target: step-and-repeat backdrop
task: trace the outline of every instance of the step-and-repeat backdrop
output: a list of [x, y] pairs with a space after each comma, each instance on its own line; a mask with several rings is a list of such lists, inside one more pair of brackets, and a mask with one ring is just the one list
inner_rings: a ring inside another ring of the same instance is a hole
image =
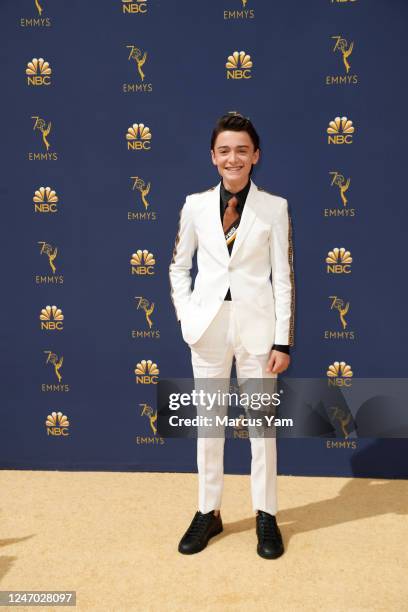
[[[168, 272], [181, 208], [187, 194], [208, 189], [220, 179], [210, 159], [210, 136], [217, 117], [233, 109], [251, 118], [261, 137], [261, 160], [252, 178], [257, 185], [288, 200], [292, 217], [296, 288], [296, 325], [290, 377], [321, 377], [342, 390], [359, 377], [406, 377], [406, 258], [403, 250], [408, 222], [406, 195], [406, 32], [408, 5], [404, 0], [214, 0], [210, 2], [185, 0], [102, 0], [98, 2], [39, 0], [2, 0], [0, 7], [2, 35], [2, 234], [1, 467], [28, 469], [195, 471], [195, 440], [163, 438], [157, 431], [156, 389], [160, 379], [192, 376], [190, 354], [182, 338], [171, 301]], [[359, 438], [339, 413], [340, 433], [328, 424], [325, 436], [306, 439], [278, 439], [280, 474], [350, 475], [380, 477], [407, 477], [407, 439]], [[248, 473], [251, 446], [244, 429], [226, 442], [225, 472]]]

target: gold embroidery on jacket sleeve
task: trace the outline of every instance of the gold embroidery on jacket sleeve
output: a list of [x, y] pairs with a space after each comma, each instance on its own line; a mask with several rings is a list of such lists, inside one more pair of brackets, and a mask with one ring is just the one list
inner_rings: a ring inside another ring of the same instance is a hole
[[291, 313], [289, 327], [289, 346], [294, 346], [294, 326], [295, 304], [295, 285], [294, 280], [293, 257], [292, 225], [291, 217], [288, 211], [288, 258], [290, 270], [291, 296], [291, 300], [290, 309]]
[[170, 291], [170, 295], [171, 299], [176, 315], [178, 319], [178, 315], [173, 296], [174, 292], [170, 274], [170, 266], [175, 262], [175, 258], [177, 253], [177, 246], [179, 242], [180, 238], [179, 236], [180, 232], [181, 219], [181, 215], [183, 208], [184, 207], [182, 207], [179, 212], [179, 216], [177, 232], [176, 236], [172, 255], [172, 259], [169, 268], [169, 273]]

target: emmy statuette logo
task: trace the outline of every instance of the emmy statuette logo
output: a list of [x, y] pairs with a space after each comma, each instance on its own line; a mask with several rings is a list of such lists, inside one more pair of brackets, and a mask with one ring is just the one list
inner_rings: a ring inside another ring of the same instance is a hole
[[35, 15], [35, 17], [21, 17], [19, 23], [20, 27], [49, 27], [52, 25], [51, 18], [47, 16], [45, 16], [46, 12], [46, 8], [48, 4], [48, 0], [31, 0], [31, 5]]
[[140, 435], [136, 436], [136, 443], [139, 445], [161, 445], [165, 444], [165, 439], [157, 435], [157, 410], [155, 410], [149, 405], [143, 402], [140, 406], [140, 416], [145, 418], [147, 420], [149, 428], [151, 435], [146, 435], [144, 436]]
[[350, 307], [350, 302], [343, 299], [337, 295], [329, 296], [329, 308], [334, 314], [338, 313], [336, 318], [338, 325], [337, 329], [324, 330], [324, 340], [354, 340], [356, 337], [356, 333], [350, 329], [348, 319]]
[[131, 176], [130, 178], [132, 182], [131, 190], [135, 193], [134, 200], [135, 204], [139, 210], [135, 211], [128, 211], [127, 215], [128, 221], [153, 221], [157, 220], [157, 212], [151, 210], [151, 204], [148, 198], [151, 188], [150, 180], [147, 184], [140, 176]]
[[56, 260], [58, 253], [58, 249], [57, 247], [43, 241], [39, 241], [38, 244], [40, 247], [40, 255], [45, 255], [52, 273], [52, 275], [35, 275], [35, 282], [38, 284], [63, 284], [64, 280], [63, 275], [61, 274], [57, 276], [56, 273], [57, 268], [56, 264]]
[[326, 85], [354, 85], [358, 84], [358, 75], [351, 73], [351, 63], [352, 59], [351, 57], [354, 50], [354, 41], [347, 42], [347, 39], [339, 35], [331, 36], [332, 44], [332, 52], [335, 56], [338, 62], [340, 61], [339, 67], [341, 68], [341, 73], [337, 74], [326, 75], [325, 81]]
[[50, 350], [45, 350], [44, 353], [46, 357], [45, 363], [47, 367], [50, 366], [58, 383], [41, 383], [41, 391], [54, 393], [55, 392], [70, 392], [70, 386], [66, 383], [62, 383], [63, 378], [62, 371], [64, 360], [64, 356], [58, 356], [54, 351]]
[[337, 217], [355, 217], [356, 213], [355, 208], [349, 206], [349, 196], [348, 192], [351, 184], [351, 178], [349, 177], [346, 179], [344, 175], [337, 171], [329, 171], [330, 181], [330, 187], [336, 191], [338, 206], [336, 207], [323, 209], [323, 214], [325, 218], [332, 217], [330, 218]]
[[134, 74], [138, 82], [128, 83], [124, 83], [121, 90], [125, 93], [150, 93], [153, 89], [152, 83], [145, 82], [145, 72], [146, 68], [145, 66], [148, 55], [146, 50], [142, 51], [139, 47], [130, 44], [125, 46], [128, 51], [128, 60], [131, 64], [132, 68], [132, 74]]
[[234, 0], [234, 5], [237, 6], [239, 5], [239, 10], [238, 8], [229, 10], [230, 9], [223, 9], [223, 16], [224, 20], [237, 19], [253, 19], [255, 16], [255, 12], [254, 8], [252, 8], [255, 3], [255, 0]]
[[57, 153], [53, 151], [51, 153], [52, 143], [51, 133], [52, 131], [52, 122], [44, 119], [39, 116], [30, 116], [34, 120], [33, 125], [33, 131], [40, 136], [39, 141], [42, 146], [42, 152], [28, 152], [28, 159], [31, 161], [54, 160], [58, 159]]
[[156, 309], [155, 303], [142, 296], [135, 296], [135, 300], [136, 310], [140, 313], [138, 316], [144, 315], [144, 319], [145, 325], [144, 329], [132, 329], [131, 335], [133, 339], [147, 338], [156, 339], [160, 339], [160, 332], [157, 328], [154, 322], [155, 309]]

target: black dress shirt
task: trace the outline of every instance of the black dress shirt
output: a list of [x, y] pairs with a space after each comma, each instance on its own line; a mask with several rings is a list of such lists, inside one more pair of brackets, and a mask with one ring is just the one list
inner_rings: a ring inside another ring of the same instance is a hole
[[[249, 178], [248, 182], [243, 189], [236, 193], [232, 193], [226, 189], [222, 181], [221, 180], [220, 193], [220, 214], [221, 222], [222, 224], [225, 210], [228, 205], [229, 200], [234, 194], [238, 200], [236, 210], [241, 217], [249, 190], [251, 185], [251, 182]], [[273, 349], [289, 354], [290, 352], [289, 345], [278, 345], [274, 344], [272, 348]], [[224, 299], [231, 301], [231, 295], [229, 287], [227, 293]], [[233, 247], [234, 240], [227, 245], [230, 255]], [[240, 220], [238, 219], [238, 225]]]

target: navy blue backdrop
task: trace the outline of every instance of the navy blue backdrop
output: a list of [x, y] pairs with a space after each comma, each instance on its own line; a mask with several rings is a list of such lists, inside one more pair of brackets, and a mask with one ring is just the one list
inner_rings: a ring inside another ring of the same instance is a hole
[[[306, 1], [217, 0], [212, 2], [103, 0], [96, 2], [37, 0], [2, 0], [0, 6], [2, 50], [2, 309], [0, 466], [4, 468], [42, 469], [195, 471], [195, 441], [164, 439], [154, 433], [155, 385], [136, 382], [135, 366], [145, 359], [157, 364], [160, 378], [191, 376], [190, 352], [183, 342], [171, 302], [168, 273], [180, 209], [187, 194], [213, 187], [219, 179], [209, 154], [210, 134], [217, 116], [235, 109], [250, 117], [261, 136], [261, 161], [253, 175], [254, 183], [289, 200], [294, 230], [296, 293], [296, 324], [290, 376], [324, 377], [330, 364], [345, 360], [356, 377], [406, 377], [406, 261], [404, 250], [407, 222], [406, 189], [407, 95], [406, 74], [408, 5], [404, 0]], [[381, 477], [407, 477], [407, 440], [279, 440], [279, 472], [285, 474], [350, 475]], [[248, 439], [227, 440], [225, 470], [231, 473], [248, 473], [250, 452]], [[337, 246], [351, 251], [351, 271], [329, 272], [325, 257]], [[130, 266], [131, 255], [145, 248], [156, 260], [152, 268]], [[330, 141], [327, 127], [337, 118], [348, 117], [355, 130], [333, 135]], [[127, 140], [126, 133], [135, 123], [149, 127], [151, 139]], [[64, 318], [52, 324], [39, 318], [42, 310], [55, 304]], [[225, 67], [235, 51], [249, 55], [247, 66]], [[334, 299], [349, 303], [346, 335]], [[154, 303], [151, 330], [142, 305]], [[146, 206], [137, 187], [150, 184]], [[341, 200], [339, 186], [350, 180], [345, 203]], [[54, 191], [45, 203], [42, 187]]]

